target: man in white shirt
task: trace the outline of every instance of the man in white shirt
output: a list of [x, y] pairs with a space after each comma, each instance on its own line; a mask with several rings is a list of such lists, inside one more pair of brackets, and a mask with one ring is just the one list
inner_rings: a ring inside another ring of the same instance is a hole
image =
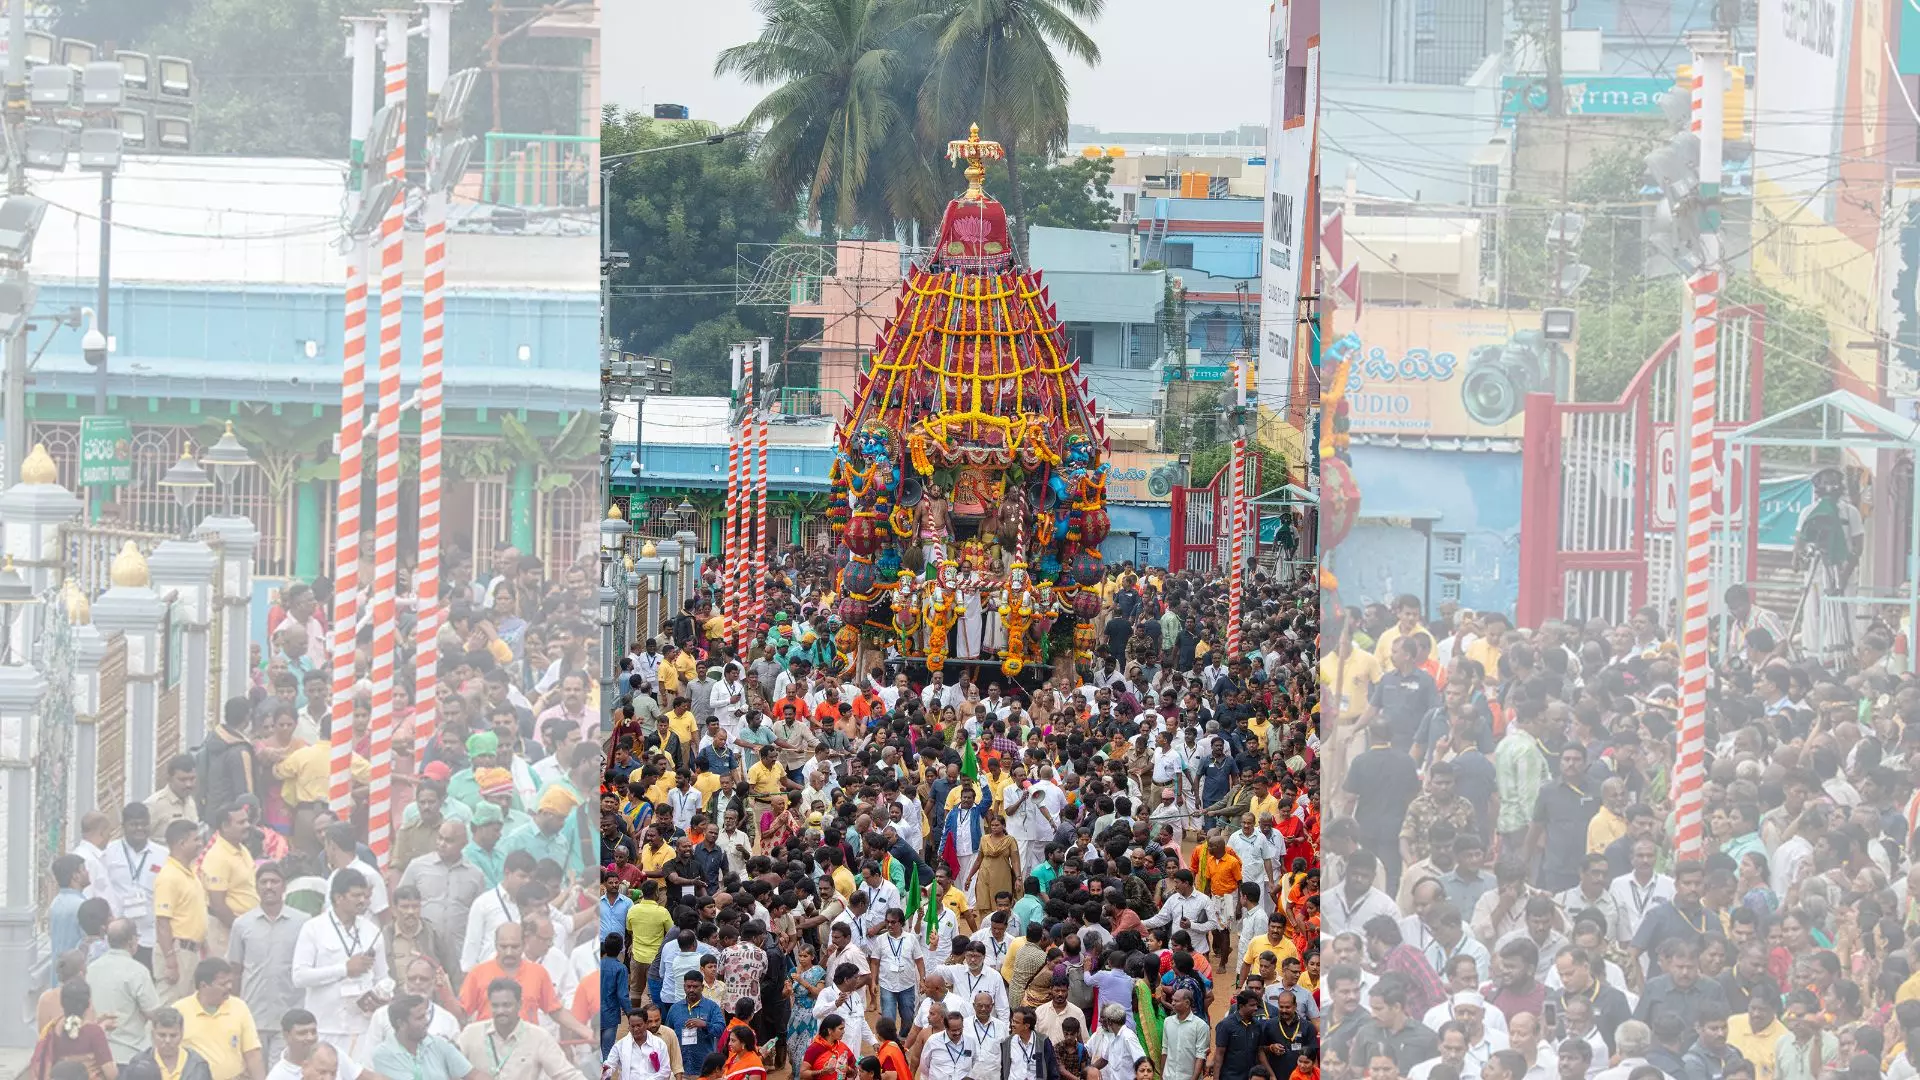
[[969, 1074], [972, 1080], [1000, 1080], [1002, 1058], [1007, 1049], [1004, 1045], [1008, 1030], [1008, 1022], [996, 1018], [993, 1013], [994, 1002], [990, 994], [983, 992], [974, 996], [972, 1005], [973, 1013], [964, 1024], [964, 1033], [974, 1044], [974, 1062]]
[[292, 984], [306, 991], [306, 1009], [314, 1015], [321, 1040], [346, 1057], [365, 1052], [358, 1045], [370, 1026], [371, 1012], [382, 1004], [374, 988], [389, 975], [385, 943], [376, 924], [365, 915], [370, 891], [364, 876], [350, 868], [336, 872], [331, 882], [328, 911], [304, 924], [294, 950], [291, 972]]
[[[1027, 780], [1024, 766], [1016, 765], [1013, 770], [1014, 787], [1007, 792], [1004, 810], [1008, 824], [1008, 834], [1018, 842], [1020, 865], [1024, 867], [1036, 866], [1042, 861], [1045, 844], [1053, 839], [1058, 827], [1059, 813], [1065, 804], [1064, 794], [1051, 782], [1051, 770], [1044, 766], [1040, 766], [1038, 778], [1032, 781]], [[992, 897], [977, 898], [990, 904]]]
[[1631, 871], [1613, 880], [1608, 891], [1614, 902], [1616, 941], [1623, 946], [1632, 942], [1644, 917], [1659, 902], [1672, 900], [1675, 894], [1674, 883], [1670, 876], [1653, 872], [1658, 850], [1652, 840], [1638, 840], [1631, 846]]
[[1400, 912], [1392, 898], [1373, 886], [1379, 860], [1369, 857], [1348, 859], [1344, 868], [1343, 887], [1334, 891], [1328, 898], [1323, 898], [1322, 909], [1326, 917], [1324, 934], [1335, 936], [1351, 931], [1360, 934], [1368, 921], [1381, 914], [1399, 920]]
[[91, 811], [83, 815], [81, 822], [81, 840], [74, 848], [72, 853], [81, 858], [88, 874], [89, 882], [82, 895], [86, 898], [107, 898], [111, 904], [110, 888], [104, 858], [104, 846], [110, 837], [110, 820], [107, 815], [98, 811]]
[[948, 1010], [943, 1030], [927, 1039], [920, 1056], [918, 1075], [925, 1080], [968, 1080], [972, 1077], [977, 1047], [965, 1031], [966, 1014], [957, 1010]]
[[628, 1033], [615, 1044], [607, 1059], [609, 1080], [671, 1080], [673, 1075], [670, 1048], [658, 1034], [660, 1015], [658, 1005], [627, 1010]]
[[153, 903], [155, 881], [169, 854], [163, 845], [150, 840], [151, 810], [143, 803], [129, 803], [122, 811], [121, 838], [107, 845], [103, 858], [108, 888], [107, 897], [115, 915], [132, 921], [137, 928], [138, 948], [133, 955], [144, 964], [151, 965], [156, 932]]
[[741, 670], [738, 664], [730, 663], [725, 668], [722, 680], [714, 685], [710, 698], [712, 717], [720, 723], [721, 728], [732, 736], [743, 726], [746, 707], [745, 687], [741, 680]]
[[815, 1002], [813, 1011], [816, 1018], [824, 1018], [829, 1015], [839, 1015], [847, 1022], [842, 1040], [856, 1057], [864, 1055], [868, 1034], [865, 1020], [867, 1000], [865, 989], [873, 977], [869, 974], [855, 969], [851, 964], [843, 962], [833, 969], [832, 984], [822, 989]]
[[461, 969], [469, 972], [493, 957], [495, 946], [495, 933], [500, 925], [520, 921], [520, 905], [531, 884], [536, 862], [531, 853], [524, 851], [513, 851], [504, 859], [501, 883], [478, 897], [470, 908], [462, 950]]
[[[303, 1071], [321, 1049], [321, 1043], [314, 1016], [305, 1009], [288, 1010], [280, 1020], [285, 1047], [267, 1073], [267, 1080], [302, 1080]], [[338, 1080], [357, 1080], [363, 1073], [362, 1067], [350, 1057], [328, 1046], [335, 1057], [335, 1071], [331, 1074]]]
[[1195, 893], [1193, 873], [1183, 868], [1171, 875], [1175, 889], [1166, 899], [1158, 912], [1141, 924], [1148, 929], [1167, 927], [1170, 935], [1174, 930], [1184, 929], [1188, 931], [1193, 943], [1193, 951], [1202, 955], [1207, 954], [1210, 935], [1218, 928], [1214, 905], [1205, 897]]
[[865, 868], [861, 889], [867, 894], [869, 905], [868, 911], [875, 917], [875, 924], [883, 923], [890, 909], [904, 907], [899, 891], [887, 877], [882, 874], [878, 861], [869, 861]]
[[[434, 963], [422, 954], [407, 961], [402, 979], [402, 989], [407, 993], [426, 999], [428, 1012], [428, 1033], [451, 1041], [458, 1037], [461, 1027], [459, 1017], [433, 1002], [440, 974]], [[373, 1012], [363, 1041], [368, 1048], [376, 1047], [390, 1040], [394, 1033], [388, 1009], [382, 1008]]]
[[914, 1014], [915, 989], [926, 977], [925, 946], [919, 935], [904, 933], [904, 914], [897, 904], [887, 910], [883, 933], [870, 939], [877, 976], [880, 1016], [893, 1018], [896, 1024], [906, 1025]]
[[[1101, 1080], [1133, 1080], [1135, 1065], [1146, 1056], [1136, 1036], [1126, 1027], [1127, 1011], [1124, 1006], [1110, 1003], [1102, 1007], [1100, 1029], [1089, 1037], [1086, 1044], [1091, 1066], [1098, 1068]], [[1087, 1080], [1095, 1080], [1090, 1074]]]
[[994, 1014], [1004, 1025], [1010, 1016], [1010, 1006], [1005, 981], [1000, 972], [986, 964], [986, 949], [983, 942], [975, 940], [968, 944], [963, 965], [950, 965], [942, 971], [970, 1010], [973, 1001], [982, 993], [989, 995], [994, 1003]]
[[1270, 839], [1258, 829], [1255, 815], [1251, 811], [1242, 813], [1239, 820], [1240, 828], [1228, 835], [1226, 843], [1242, 863], [1242, 881], [1259, 884], [1261, 891], [1260, 906], [1269, 912], [1273, 911], [1273, 885], [1279, 874], [1273, 863], [1283, 857], [1283, 849], [1276, 848]]

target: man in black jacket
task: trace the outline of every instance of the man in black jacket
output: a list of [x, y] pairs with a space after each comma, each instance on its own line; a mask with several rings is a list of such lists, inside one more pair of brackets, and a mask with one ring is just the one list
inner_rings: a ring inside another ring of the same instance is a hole
[[221, 725], [208, 735], [199, 752], [198, 770], [201, 780], [200, 804], [202, 820], [207, 824], [217, 826], [216, 814], [254, 792], [253, 746], [248, 732], [254, 710], [246, 697], [235, 697], [227, 700], [223, 708]]

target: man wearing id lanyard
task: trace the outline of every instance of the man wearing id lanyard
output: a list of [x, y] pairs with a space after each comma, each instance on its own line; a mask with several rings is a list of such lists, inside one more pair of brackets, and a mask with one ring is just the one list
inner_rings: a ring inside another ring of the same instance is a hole
[[959, 1011], [949, 1011], [945, 1017], [944, 1029], [940, 1034], [928, 1039], [921, 1052], [918, 1074], [925, 1080], [967, 1080], [971, 1077], [976, 1048], [974, 1041], [965, 1031], [967, 1017]]
[[974, 1061], [968, 1075], [974, 1080], [999, 1080], [1002, 1069], [1002, 1057], [1008, 1048], [1002, 1044], [1006, 1042], [1008, 1025], [994, 1017], [995, 1002], [991, 994], [982, 992], [973, 996], [972, 1013], [963, 1028], [974, 1044]]
[[511, 978], [496, 978], [487, 987], [487, 1000], [491, 1018], [470, 1023], [459, 1035], [455, 1045], [469, 1061], [477, 1062], [493, 1080], [575, 1080], [579, 1072], [554, 1037], [539, 1026], [522, 1021], [522, 991], [520, 985]]
[[1034, 1008], [1023, 1005], [1012, 1010], [1010, 1021], [1010, 1034], [1003, 1045], [999, 1080], [1060, 1080], [1061, 1074], [1051, 1040], [1036, 1033], [1037, 1013]]
[[666, 1024], [675, 1032], [680, 1048], [684, 1075], [697, 1076], [701, 1074], [707, 1058], [714, 1053], [726, 1026], [726, 1016], [718, 1005], [703, 997], [705, 978], [697, 971], [691, 971], [684, 978], [685, 999], [670, 1005], [666, 1015]]
[[109, 843], [105, 857], [107, 896], [117, 916], [134, 921], [138, 931], [138, 947], [132, 955], [144, 965], [152, 967], [155, 940], [154, 891], [157, 877], [168, 856], [167, 849], [151, 840], [151, 812], [144, 803], [130, 803], [122, 810], [121, 839]]
[[[358, 871], [347, 867], [336, 872], [331, 884], [328, 910], [304, 923], [294, 949], [291, 972], [293, 985], [306, 991], [306, 1009], [315, 1015], [321, 1039], [346, 1056], [355, 1056], [359, 1041], [369, 1029], [372, 1011], [382, 1004], [375, 988], [390, 975], [383, 941], [377, 926], [364, 914], [370, 891], [366, 880]], [[421, 1001], [421, 1032], [425, 1033], [425, 1001]], [[397, 1080], [406, 1074], [385, 1074]]]
[[394, 1029], [394, 1036], [373, 1051], [370, 1063], [375, 1072], [388, 1080], [477, 1080], [484, 1075], [451, 1041], [429, 1033], [428, 1002], [420, 996], [402, 994], [388, 1008], [390, 1021]]

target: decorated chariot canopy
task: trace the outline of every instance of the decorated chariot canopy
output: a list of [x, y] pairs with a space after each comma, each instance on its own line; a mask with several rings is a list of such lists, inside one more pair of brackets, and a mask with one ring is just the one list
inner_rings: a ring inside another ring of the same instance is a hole
[[999, 144], [981, 139], [977, 124], [966, 139], [949, 143], [949, 160], [965, 166], [969, 189], [947, 205], [933, 252], [910, 269], [837, 434], [839, 452], [834, 468], [834, 531], [841, 544], [841, 615], [844, 625], [897, 635], [903, 651], [937, 669], [945, 658], [941, 600], [917, 597], [975, 584], [992, 587], [989, 615], [999, 617], [1006, 639], [998, 652], [1009, 675], [1052, 654], [1048, 636], [1056, 625], [1069, 631], [1075, 653], [1089, 653], [1102, 572], [1098, 546], [1105, 534], [1106, 433], [1041, 275], [1018, 262], [1004, 206], [985, 192], [986, 162], [1003, 157]]

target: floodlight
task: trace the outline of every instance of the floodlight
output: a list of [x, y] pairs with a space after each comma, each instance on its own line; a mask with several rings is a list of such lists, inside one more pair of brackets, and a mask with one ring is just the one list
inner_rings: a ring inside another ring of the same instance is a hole
[[122, 163], [124, 139], [121, 130], [117, 128], [85, 128], [79, 134], [79, 164], [83, 169], [104, 170], [117, 170]]
[[64, 64], [46, 64], [31, 68], [29, 75], [29, 96], [31, 103], [37, 106], [66, 106], [71, 104], [73, 99], [77, 73], [75, 69]]
[[364, 237], [373, 233], [391, 205], [404, 189], [404, 182], [396, 179], [384, 179], [369, 186], [364, 190], [360, 201], [348, 223], [348, 233], [355, 237]]
[[363, 161], [375, 175], [384, 174], [385, 162], [400, 138], [404, 116], [402, 109], [393, 105], [382, 105], [372, 116], [367, 134], [363, 142]]
[[141, 110], [121, 108], [115, 110], [116, 123], [123, 138], [123, 149], [130, 150], [150, 149], [152, 144], [150, 116]]
[[24, 263], [30, 257], [35, 237], [43, 219], [47, 208], [45, 200], [29, 195], [12, 195], [0, 200], [0, 258]]
[[1547, 308], [1542, 311], [1542, 334], [1546, 341], [1553, 342], [1569, 342], [1573, 340], [1576, 324], [1576, 314], [1573, 308]]
[[478, 68], [466, 68], [451, 74], [442, 89], [436, 108], [436, 122], [442, 130], [453, 128], [458, 122], [471, 100], [480, 72]]
[[125, 96], [124, 73], [122, 65], [116, 61], [94, 61], [83, 66], [81, 82], [81, 98], [83, 105], [89, 108], [112, 108], [121, 105]]
[[17, 278], [8, 277], [0, 280], [0, 338], [8, 338], [17, 333], [32, 311], [38, 290], [28, 282]]
[[31, 66], [53, 63], [58, 51], [56, 37], [43, 31], [27, 30], [27, 63]]
[[157, 95], [168, 100], [191, 102], [194, 97], [193, 65], [191, 61], [176, 57], [160, 56], [155, 58], [158, 74]]
[[1644, 161], [1649, 178], [1669, 197], [1676, 199], [1685, 198], [1694, 191], [1698, 184], [1699, 137], [1689, 131], [1683, 131], [1673, 136], [1669, 141], [1646, 155]]
[[470, 136], [450, 141], [442, 147], [435, 163], [430, 181], [430, 189], [437, 192], [451, 192], [467, 173], [473, 153], [479, 140], [475, 137]]
[[189, 118], [176, 116], [157, 116], [155, 120], [155, 138], [158, 149], [185, 152], [191, 148], [192, 137], [192, 126]]
[[80, 39], [60, 39], [59, 46], [60, 63], [77, 69], [82, 68], [93, 62], [97, 54], [97, 47], [92, 43]]
[[1658, 105], [1665, 119], [1672, 125], [1684, 128], [1690, 126], [1692, 109], [1691, 89], [1676, 85], [1658, 96]]
[[57, 171], [64, 171], [70, 152], [70, 138], [68, 130], [54, 124], [35, 123], [25, 128], [23, 161], [27, 167]]
[[123, 50], [116, 53], [116, 59], [120, 66], [126, 95], [131, 98], [151, 98], [153, 91], [153, 59], [147, 54]]

